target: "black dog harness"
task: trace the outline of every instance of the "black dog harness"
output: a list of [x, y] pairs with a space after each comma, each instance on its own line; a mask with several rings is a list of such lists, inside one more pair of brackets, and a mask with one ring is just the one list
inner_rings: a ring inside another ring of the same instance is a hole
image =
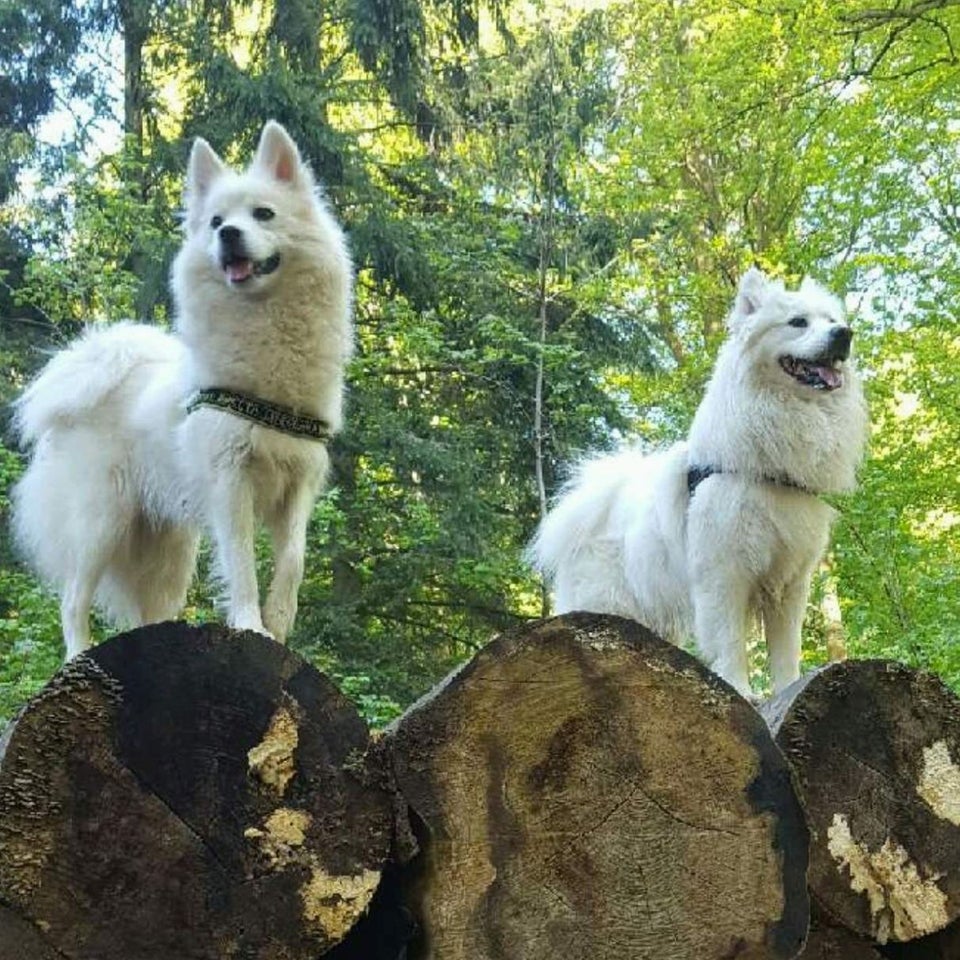
[[[689, 497], [692, 498], [697, 488], [703, 481], [716, 474], [732, 474], [732, 471], [725, 471], [713, 466], [690, 466], [687, 473], [687, 485]], [[787, 487], [801, 492], [816, 496], [815, 492], [786, 476], [777, 477], [764, 475], [757, 479], [762, 482]]]
[[287, 407], [267, 402], [255, 397], [222, 388], [206, 388], [196, 392], [187, 403], [186, 410], [189, 415], [202, 405], [223, 410], [258, 424], [289, 435], [326, 443], [332, 438], [333, 430], [326, 421], [300, 414]]

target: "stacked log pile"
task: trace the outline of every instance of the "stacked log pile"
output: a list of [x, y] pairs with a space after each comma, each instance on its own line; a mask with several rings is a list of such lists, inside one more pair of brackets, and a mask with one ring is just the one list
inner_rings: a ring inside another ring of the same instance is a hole
[[350, 702], [303, 660], [263, 636], [167, 623], [122, 635], [68, 663], [0, 738], [0, 960], [582, 960], [960, 960], [960, 703], [935, 677], [886, 662], [837, 663], [808, 677], [759, 712], [693, 658], [620, 618], [575, 614], [535, 623], [497, 638], [374, 740]]

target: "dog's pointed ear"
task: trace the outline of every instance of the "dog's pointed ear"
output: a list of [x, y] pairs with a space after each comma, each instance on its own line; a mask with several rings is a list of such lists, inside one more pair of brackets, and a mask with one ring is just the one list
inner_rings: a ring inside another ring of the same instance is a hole
[[203, 199], [209, 190], [211, 185], [227, 168], [206, 140], [199, 137], [194, 142], [189, 159], [186, 183], [186, 198], [188, 207]]
[[297, 187], [312, 187], [312, 178], [308, 169], [302, 161], [298, 148], [283, 126], [272, 119], [263, 128], [253, 163], [253, 167], [281, 182]]
[[759, 268], [751, 267], [742, 277], [738, 287], [735, 305], [735, 314], [742, 317], [749, 317], [760, 309], [766, 299], [771, 287], [771, 282]]

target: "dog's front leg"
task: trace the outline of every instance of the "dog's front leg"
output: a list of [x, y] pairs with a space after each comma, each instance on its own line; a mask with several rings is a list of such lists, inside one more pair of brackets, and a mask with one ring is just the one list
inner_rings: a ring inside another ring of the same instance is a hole
[[256, 524], [252, 487], [239, 472], [225, 471], [215, 477], [209, 500], [211, 524], [220, 572], [225, 582], [227, 594], [227, 623], [234, 628], [266, 633], [261, 617], [254, 548]]
[[811, 578], [809, 573], [790, 584], [779, 598], [770, 598], [764, 601], [762, 608], [762, 616], [770, 666], [770, 670], [774, 695], [778, 694], [800, 677], [801, 642], [802, 626]]
[[307, 528], [314, 501], [314, 493], [310, 484], [302, 481], [292, 489], [282, 505], [268, 521], [274, 547], [274, 573], [264, 610], [265, 625], [278, 641], [284, 642], [292, 627], [297, 612], [299, 588], [303, 577]]
[[713, 572], [703, 575], [693, 587], [696, 639], [701, 654], [711, 669], [729, 683], [743, 696], [750, 698], [749, 676], [746, 643], [749, 627], [749, 587], [737, 578]]

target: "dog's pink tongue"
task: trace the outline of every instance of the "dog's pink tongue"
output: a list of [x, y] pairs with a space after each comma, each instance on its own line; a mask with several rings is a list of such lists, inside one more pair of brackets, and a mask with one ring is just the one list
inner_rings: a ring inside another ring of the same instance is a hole
[[832, 367], [820, 366], [815, 369], [820, 378], [826, 383], [829, 388], [834, 389], [842, 386], [842, 373]]
[[253, 271], [253, 263], [249, 260], [242, 260], [229, 263], [226, 267], [226, 272], [229, 280], [233, 282], [243, 281], [252, 275]]

